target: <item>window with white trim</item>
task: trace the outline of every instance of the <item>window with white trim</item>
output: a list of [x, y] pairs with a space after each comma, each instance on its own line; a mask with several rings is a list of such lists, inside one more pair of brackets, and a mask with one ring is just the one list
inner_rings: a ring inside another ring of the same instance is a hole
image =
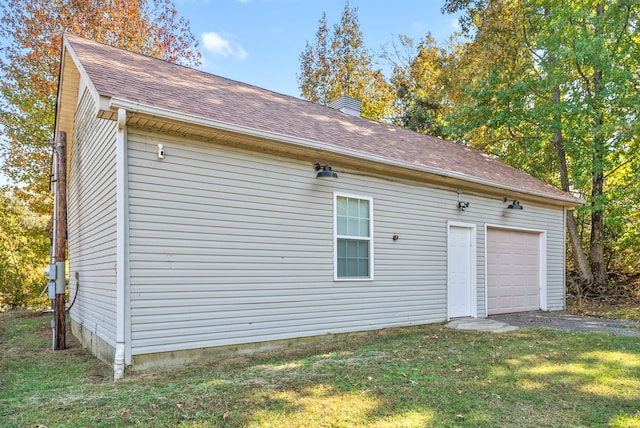
[[335, 216], [334, 220], [335, 230], [335, 279], [356, 279], [366, 280], [373, 279], [373, 244], [372, 240], [373, 220], [373, 198], [351, 196], [335, 194]]

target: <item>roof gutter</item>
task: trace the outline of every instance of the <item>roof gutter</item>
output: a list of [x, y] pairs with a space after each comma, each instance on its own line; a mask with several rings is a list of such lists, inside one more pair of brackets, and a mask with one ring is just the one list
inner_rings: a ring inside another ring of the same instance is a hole
[[564, 197], [517, 187], [507, 187], [502, 184], [480, 178], [468, 176], [443, 169], [414, 164], [364, 152], [344, 148], [317, 141], [236, 125], [199, 116], [182, 113], [172, 110], [129, 101], [112, 96], [108, 105], [113, 109], [124, 109], [133, 113], [140, 113], [169, 119], [190, 124], [207, 127], [269, 140], [277, 141], [302, 147], [332, 152], [336, 154], [354, 157], [374, 162], [408, 169], [482, 185], [533, 196], [565, 202], [570, 206], [576, 206], [584, 203], [584, 200], [572, 197]]

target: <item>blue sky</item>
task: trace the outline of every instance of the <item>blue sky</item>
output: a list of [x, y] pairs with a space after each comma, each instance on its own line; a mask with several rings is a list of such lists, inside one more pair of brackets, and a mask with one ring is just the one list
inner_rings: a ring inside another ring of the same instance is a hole
[[[192, 31], [198, 39], [203, 57], [201, 70], [289, 95], [298, 96], [297, 74], [299, 70], [299, 57], [308, 41], [313, 44], [321, 15], [325, 11], [330, 26], [339, 22], [345, 4], [344, 0], [173, 0], [178, 12], [190, 21]], [[455, 17], [451, 15], [443, 15], [440, 11], [443, 2], [434, 0], [350, 0], [349, 5], [358, 9], [358, 17], [365, 45], [368, 49], [378, 52], [382, 46], [391, 42], [401, 34], [417, 39], [430, 32], [438, 42], [444, 44], [449, 36], [458, 29]]]
[[[180, 15], [189, 19], [193, 34], [197, 37], [203, 57], [203, 63], [199, 68], [204, 71], [299, 98], [297, 75], [299, 71], [299, 57], [308, 41], [313, 44], [321, 15], [325, 12], [330, 26], [339, 22], [345, 5], [344, 0], [173, 0]], [[375, 53], [402, 34], [419, 40], [429, 31], [439, 43], [444, 44], [449, 36], [458, 29], [455, 16], [441, 14], [440, 9], [443, 2], [435, 0], [349, 0], [350, 7], [357, 7], [360, 27], [366, 47]], [[0, 172], [0, 186], [8, 182]], [[385, 64], [378, 64], [384, 70]]]

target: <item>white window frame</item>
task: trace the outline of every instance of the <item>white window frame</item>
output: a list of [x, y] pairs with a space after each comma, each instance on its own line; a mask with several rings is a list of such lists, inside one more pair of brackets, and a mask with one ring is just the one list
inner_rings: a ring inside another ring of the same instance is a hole
[[[334, 234], [333, 238], [334, 246], [334, 254], [333, 258], [334, 266], [334, 281], [374, 281], [374, 220], [373, 197], [346, 193], [338, 192], [333, 192], [333, 212]], [[337, 216], [337, 197], [342, 197], [355, 199], [366, 200], [369, 202], [369, 237], [356, 237], [344, 235], [338, 235], [337, 230], [338, 221]], [[369, 242], [369, 277], [338, 277], [338, 239], [357, 239]]]

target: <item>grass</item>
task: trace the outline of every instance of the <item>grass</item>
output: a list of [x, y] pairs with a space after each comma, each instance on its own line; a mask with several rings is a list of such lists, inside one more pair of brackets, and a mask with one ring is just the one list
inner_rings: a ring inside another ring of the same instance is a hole
[[0, 419], [2, 427], [66, 426], [71, 427], [173, 426], [194, 427], [425, 427], [519, 427], [640, 426], [640, 343], [639, 338], [598, 333], [571, 333], [529, 328], [503, 334], [450, 330], [438, 325], [385, 331], [326, 345], [282, 352], [226, 359], [176, 370], [127, 377], [124, 381], [111, 382], [112, 369], [86, 353], [69, 334], [67, 351], [50, 351], [50, 316], [17, 313], [0, 315], [1, 356]]

